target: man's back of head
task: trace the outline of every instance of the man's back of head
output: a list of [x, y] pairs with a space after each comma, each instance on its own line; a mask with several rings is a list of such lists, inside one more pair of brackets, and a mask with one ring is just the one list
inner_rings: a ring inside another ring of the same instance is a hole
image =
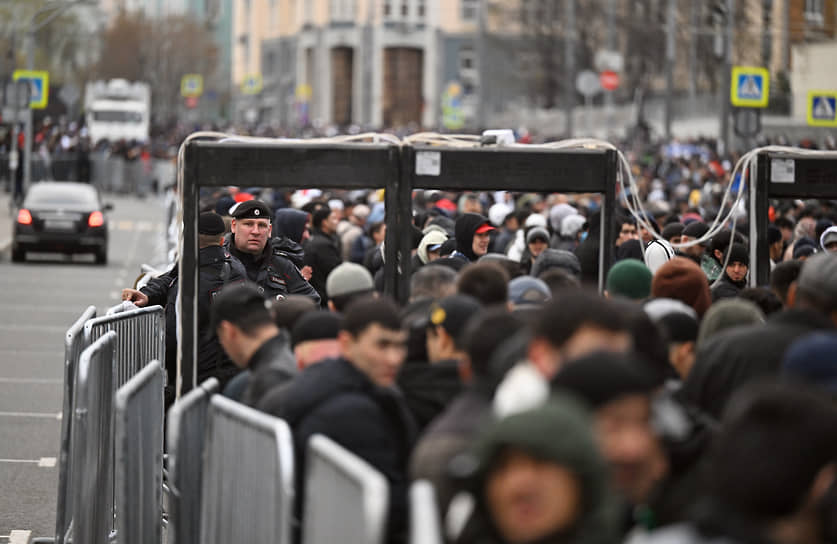
[[374, 280], [370, 272], [364, 267], [355, 263], [344, 262], [330, 272], [326, 281], [326, 291], [329, 298], [329, 307], [332, 311], [341, 312], [354, 300], [372, 294], [375, 289]]
[[269, 309], [269, 304], [255, 285], [249, 284], [231, 285], [223, 290], [212, 303], [211, 329], [215, 331], [224, 350], [237, 366], [246, 367], [253, 352], [265, 341], [279, 333]]
[[506, 305], [508, 301], [508, 284], [510, 279], [506, 271], [494, 263], [487, 262], [468, 265], [460, 274], [457, 284], [457, 291], [461, 294], [469, 295], [477, 299], [485, 306]]
[[456, 272], [449, 267], [436, 265], [421, 266], [421, 268], [412, 274], [410, 281], [410, 300], [413, 301], [423, 298], [441, 298], [453, 294], [456, 290]]
[[302, 369], [328, 358], [336, 358], [340, 354], [338, 338], [341, 316], [332, 312], [321, 311], [317, 310], [302, 315], [292, 328], [291, 335], [291, 340], [298, 367]]

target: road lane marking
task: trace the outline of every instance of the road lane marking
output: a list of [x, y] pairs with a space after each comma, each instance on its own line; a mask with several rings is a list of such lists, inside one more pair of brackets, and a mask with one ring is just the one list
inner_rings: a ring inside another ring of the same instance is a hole
[[117, 229], [120, 230], [133, 230], [134, 222], [129, 220], [122, 220], [117, 223]]
[[12, 530], [9, 536], [9, 544], [28, 544], [31, 536], [31, 531], [17, 530]]
[[43, 457], [38, 459], [16, 459], [0, 458], [0, 463], [15, 464], [34, 464], [41, 468], [53, 468], [56, 466], [57, 460], [55, 457]]
[[137, 224], [137, 230], [141, 232], [147, 232], [152, 230], [153, 226], [154, 225], [150, 222], [146, 221], [138, 221]]
[[33, 418], [44, 419], [49, 419], [62, 420], [62, 412], [54, 413], [28, 412], [4, 412], [0, 411], [0, 418], [5, 417]]
[[0, 377], [0, 384], [19, 384], [52, 385], [63, 385], [63, 379], [28, 378], [18, 378]]

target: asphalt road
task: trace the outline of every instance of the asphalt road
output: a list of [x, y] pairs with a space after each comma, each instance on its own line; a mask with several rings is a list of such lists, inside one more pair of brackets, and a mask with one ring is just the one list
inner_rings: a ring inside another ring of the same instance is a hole
[[119, 302], [120, 288], [131, 286], [139, 274], [141, 264], [158, 260], [163, 254], [163, 224], [165, 216], [162, 200], [155, 197], [143, 200], [107, 195], [102, 199], [115, 205], [109, 215], [109, 261], [107, 267], [93, 264], [92, 256], [76, 256], [71, 259], [59, 255], [31, 254], [26, 263], [12, 264], [5, 243], [9, 238], [12, 219], [7, 196], [4, 192], [0, 197], [0, 271], [0, 491], [0, 542], [27, 542], [27, 538], [54, 536], [60, 430], [63, 389], [63, 340], [67, 329], [89, 304], [96, 306], [100, 315]]

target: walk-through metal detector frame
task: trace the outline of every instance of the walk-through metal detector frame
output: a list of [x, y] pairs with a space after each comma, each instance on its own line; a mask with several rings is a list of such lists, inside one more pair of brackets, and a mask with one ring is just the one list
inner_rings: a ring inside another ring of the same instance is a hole
[[[404, 224], [412, 219], [411, 197], [413, 189], [433, 189], [457, 191], [476, 191], [503, 190], [516, 192], [577, 193], [602, 193], [599, 265], [599, 291], [604, 290], [604, 282], [612, 261], [613, 241], [612, 221], [615, 213], [615, 196], [617, 184], [618, 156], [615, 150], [583, 149], [560, 149], [543, 146], [475, 147], [457, 147], [426, 145], [402, 146], [402, 172], [404, 181], [400, 184], [399, 206], [403, 213], [408, 214]], [[399, 232], [399, 247], [411, 247], [409, 228]], [[401, 259], [401, 274], [407, 279], [410, 275], [410, 259]], [[399, 300], [406, 301], [408, 284], [402, 281], [397, 287], [402, 290], [398, 294]]]
[[401, 231], [396, 196], [400, 191], [401, 180], [399, 147], [388, 143], [326, 143], [226, 141], [207, 141], [195, 140], [186, 144], [182, 190], [183, 216], [183, 246], [179, 262], [179, 280], [182, 332], [180, 340], [182, 391], [193, 388], [197, 379], [197, 331], [198, 241], [199, 188], [229, 186], [306, 189], [385, 189], [385, 203], [387, 210], [385, 284], [388, 294], [395, 296], [399, 279], [397, 272], [397, 233]]
[[755, 269], [750, 271], [750, 286], [763, 286], [768, 284], [770, 271], [769, 250], [766, 234], [769, 221], [768, 215], [770, 198], [829, 199], [837, 199], [837, 152], [831, 156], [817, 156], [788, 152], [762, 152], [757, 157], [755, 181], [755, 190], [750, 193], [750, 217], [755, 219], [750, 221], [750, 262], [755, 264]]

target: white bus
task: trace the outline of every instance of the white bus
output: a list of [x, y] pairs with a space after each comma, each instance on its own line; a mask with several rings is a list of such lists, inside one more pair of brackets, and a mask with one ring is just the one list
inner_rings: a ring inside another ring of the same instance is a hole
[[91, 139], [94, 145], [103, 139], [112, 142], [121, 140], [146, 142], [149, 138], [150, 122], [150, 86], [142, 82], [131, 83], [122, 79], [115, 79], [108, 82], [100, 81], [90, 83], [86, 86], [85, 103], [85, 111], [86, 125]]

